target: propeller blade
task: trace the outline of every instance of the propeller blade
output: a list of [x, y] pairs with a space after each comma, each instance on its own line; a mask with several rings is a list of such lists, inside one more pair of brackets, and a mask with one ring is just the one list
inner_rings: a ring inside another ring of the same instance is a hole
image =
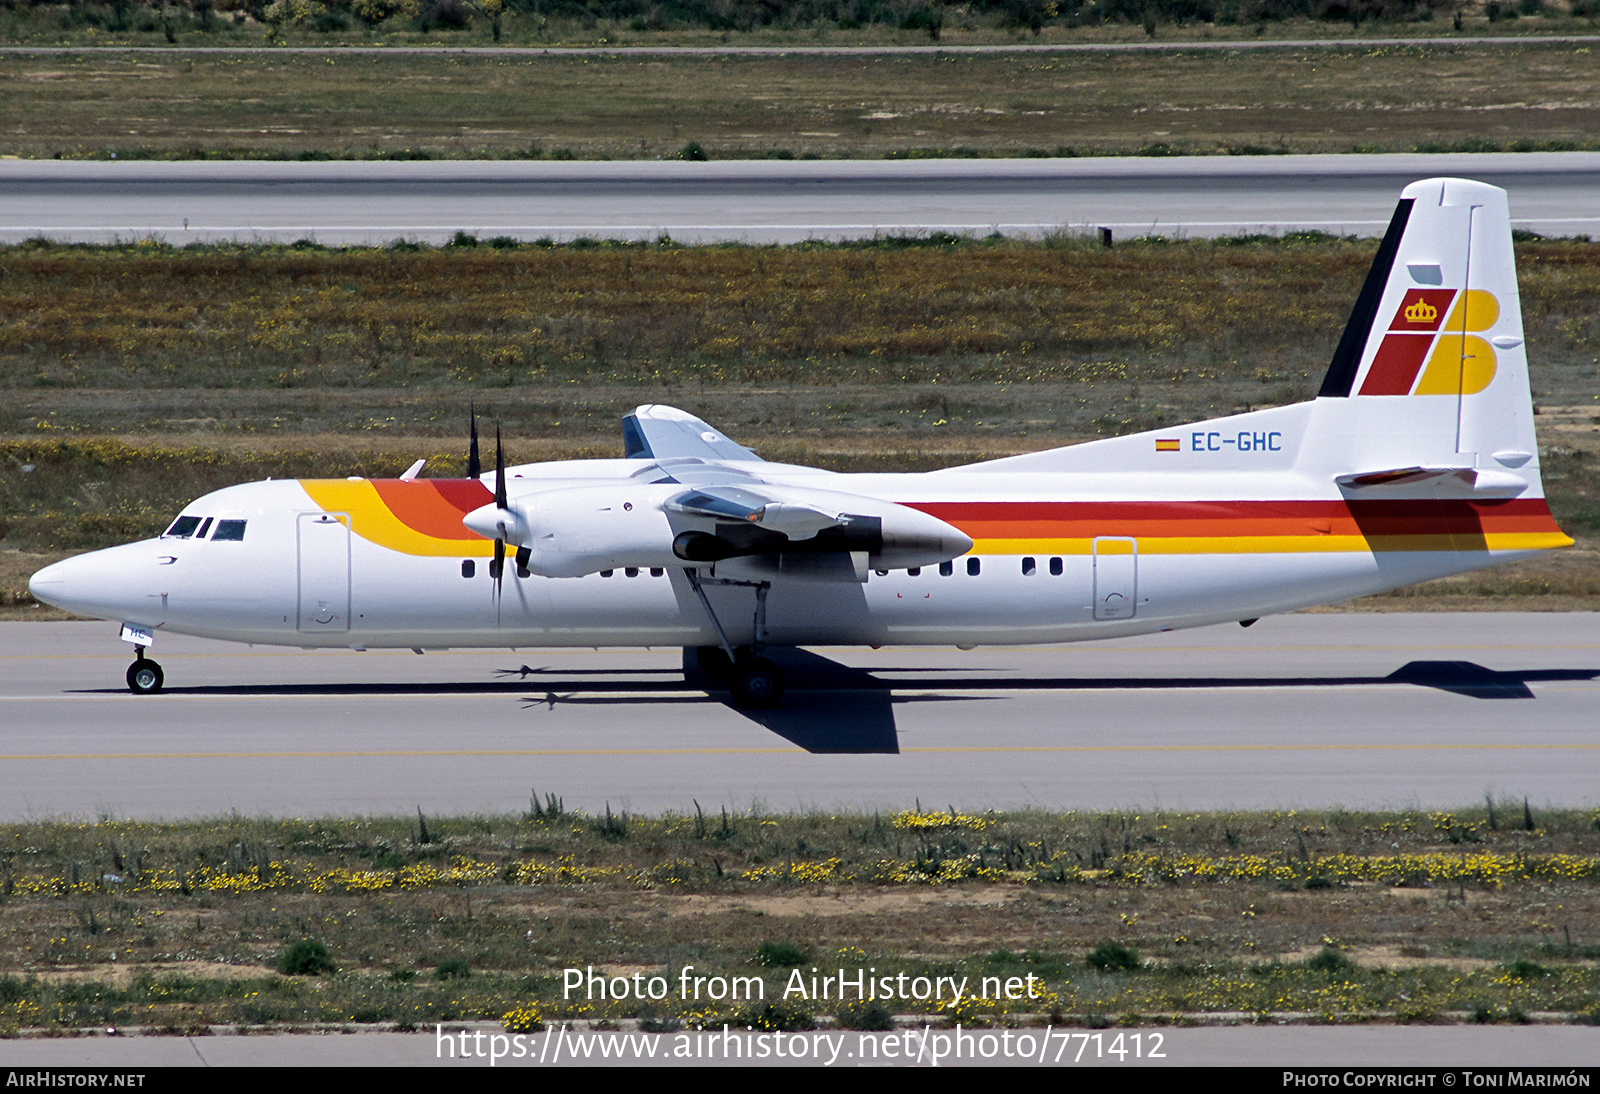
[[505, 472], [505, 466], [500, 427], [497, 422], [496, 433], [496, 472], [495, 503], [498, 509], [504, 510], [508, 508]]
[[475, 404], [469, 402], [470, 432], [469, 461], [467, 474], [469, 478], [476, 479], [481, 477], [481, 468], [478, 432], [476, 427]]
[[506, 545], [503, 536], [503, 524], [502, 527], [502, 537], [494, 540], [494, 559], [492, 569], [495, 582], [495, 596], [498, 601], [502, 593], [504, 570], [504, 565], [506, 554]]
[[[504, 457], [500, 426], [497, 421], [496, 430], [496, 470], [495, 503], [497, 508], [503, 514], [508, 506]], [[494, 544], [494, 557], [495, 595], [497, 600], [501, 597], [503, 589], [504, 565], [506, 554], [506, 527], [502, 520], [497, 525], [497, 534]]]

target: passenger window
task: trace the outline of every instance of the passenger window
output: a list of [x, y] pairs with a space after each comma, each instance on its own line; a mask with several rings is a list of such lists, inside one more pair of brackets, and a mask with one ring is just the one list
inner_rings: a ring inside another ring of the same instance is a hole
[[1051, 557], [1049, 564], [1049, 571], [1052, 576], [1061, 576], [1063, 572], [1063, 560], [1059, 557]]
[[607, 569], [599, 572], [599, 576], [603, 578], [609, 578], [613, 576], [615, 570]]
[[244, 537], [246, 520], [219, 520], [212, 538], [213, 542], [218, 541], [242, 541]]
[[951, 576], [953, 573], [953, 561], [946, 561], [939, 564], [939, 572], [941, 576]]
[[1030, 556], [1022, 558], [1021, 567], [1023, 576], [1033, 576], [1036, 571], [1036, 559]]
[[461, 576], [464, 578], [471, 578], [475, 576], [475, 564], [474, 560], [462, 560], [461, 567]]
[[201, 518], [190, 516], [180, 516], [169, 528], [164, 535], [172, 537], [185, 538], [192, 536], [201, 523]]
[[908, 568], [907, 572], [908, 576], [913, 577], [920, 576], [921, 571], [921, 567]]
[[624, 571], [626, 577], [631, 578], [637, 577], [639, 573], [639, 569], [636, 567], [627, 567]]
[[664, 574], [664, 568], [660, 567], [652, 567], [649, 572], [651, 577], [662, 577]]
[[969, 576], [978, 576], [981, 568], [981, 563], [979, 558], [970, 556], [967, 560], [966, 569]]

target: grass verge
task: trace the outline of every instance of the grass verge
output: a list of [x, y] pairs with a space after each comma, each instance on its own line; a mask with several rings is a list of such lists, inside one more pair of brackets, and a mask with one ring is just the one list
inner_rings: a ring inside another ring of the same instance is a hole
[[[691, 143], [707, 158], [1240, 154], [1593, 149], [1600, 129], [1600, 105], [1572, 90], [1596, 85], [1600, 57], [1585, 43], [1474, 44], [1466, 37], [1460, 45], [1382, 46], [1352, 42], [1349, 48], [1086, 53], [707, 56], [394, 54], [168, 53], [9, 54], [0, 60], [8, 110], [0, 154], [42, 159], [521, 159], [677, 159]], [[0, 13], [0, 40], [17, 10]]]
[[[385, 1024], [406, 1028], [520, 1012], [547, 1018], [721, 1023], [746, 1019], [752, 1002], [791, 1008], [793, 1021], [827, 1019], [853, 998], [813, 998], [810, 972], [967, 978], [970, 995], [1013, 979], [1033, 987], [1033, 998], [894, 999], [894, 1011], [967, 1024], [1116, 1020], [1123, 1024], [1282, 1015], [1324, 1021], [1570, 1020], [1592, 1014], [1600, 998], [1600, 819], [1590, 812], [1528, 810], [1521, 801], [1441, 813], [1098, 814], [931, 811], [844, 815], [687, 812], [654, 817], [571, 813], [552, 795], [526, 816], [8, 825], [0, 828], [7, 933], [0, 945], [0, 1031], [122, 1027], [187, 1033], [219, 1025]], [[604, 977], [661, 976], [671, 989], [659, 1000], [563, 991], [565, 970], [593, 968]], [[755, 1000], [714, 999], [681, 979], [686, 965], [703, 977], [743, 977]]]

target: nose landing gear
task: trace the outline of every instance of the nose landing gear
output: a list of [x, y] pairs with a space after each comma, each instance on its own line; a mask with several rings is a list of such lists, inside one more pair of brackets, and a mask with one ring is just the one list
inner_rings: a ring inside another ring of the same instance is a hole
[[153, 660], [144, 657], [144, 647], [136, 646], [136, 658], [127, 670], [126, 679], [130, 692], [136, 695], [154, 694], [160, 692], [164, 683], [164, 674], [160, 665]]

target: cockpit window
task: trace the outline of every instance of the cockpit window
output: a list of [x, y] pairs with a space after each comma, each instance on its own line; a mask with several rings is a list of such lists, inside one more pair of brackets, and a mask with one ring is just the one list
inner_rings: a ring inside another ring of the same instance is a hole
[[194, 534], [201, 522], [201, 518], [194, 516], [180, 516], [168, 529], [164, 534], [170, 537], [188, 538]]
[[207, 534], [212, 524], [212, 518], [206, 517], [198, 530], [195, 534], [195, 538], [203, 539], [207, 537]]
[[244, 537], [246, 520], [219, 520], [215, 531], [212, 537], [212, 541], [242, 541]]

